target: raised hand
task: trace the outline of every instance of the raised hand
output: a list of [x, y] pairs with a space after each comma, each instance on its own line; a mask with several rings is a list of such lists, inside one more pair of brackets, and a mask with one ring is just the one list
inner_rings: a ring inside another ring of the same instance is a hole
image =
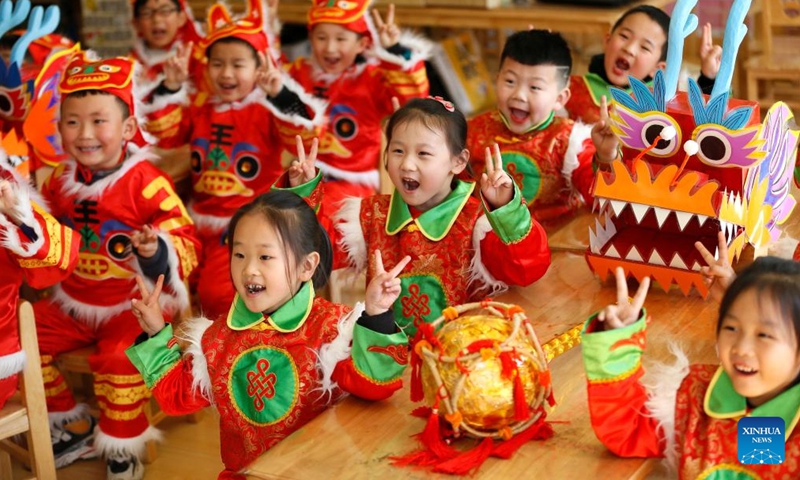
[[164, 63], [164, 70], [165, 78], [163, 83], [166, 88], [174, 91], [180, 89], [182, 84], [189, 78], [189, 63], [194, 43], [190, 42], [187, 44], [179, 44], [175, 54]]
[[729, 260], [727, 244], [724, 232], [720, 231], [718, 234], [718, 258], [715, 258], [713, 254], [707, 250], [703, 244], [699, 241], [695, 243], [695, 247], [699, 251], [707, 265], [699, 269], [705, 278], [705, 282], [708, 287], [712, 298], [719, 303], [722, 299], [726, 290], [736, 277], [736, 273], [731, 266]]
[[14, 208], [16, 204], [16, 193], [12, 184], [6, 180], [0, 180], [0, 214], [4, 214], [10, 217], [17, 222], [17, 218], [13, 216]]
[[385, 271], [380, 250], [375, 250], [375, 274], [367, 287], [365, 297], [365, 310], [368, 315], [378, 315], [390, 309], [398, 297], [401, 291], [401, 281], [397, 277], [400, 273], [411, 260], [411, 256], [405, 256], [393, 269], [388, 272]]
[[308, 155], [306, 155], [302, 137], [297, 134], [296, 142], [298, 157], [292, 163], [288, 170], [290, 187], [294, 187], [306, 183], [314, 179], [316, 175], [315, 165], [319, 143], [318, 138], [314, 138]]
[[609, 110], [606, 96], [602, 96], [600, 107], [600, 120], [593, 125], [591, 132], [592, 141], [596, 149], [597, 157], [598, 161], [602, 163], [611, 163], [617, 156], [617, 150], [619, 145], [619, 141], [612, 129], [609, 117]]
[[132, 246], [137, 252], [138, 256], [145, 258], [151, 258], [157, 253], [158, 247], [158, 237], [154, 228], [149, 225], [145, 225], [141, 231], [134, 231], [130, 236]]
[[139, 300], [135, 298], [131, 299], [131, 311], [138, 321], [142, 329], [148, 336], [152, 336], [156, 334], [164, 328], [165, 324], [159, 303], [159, 296], [163, 287], [164, 275], [159, 275], [156, 283], [152, 291], [148, 290], [147, 286], [141, 277], [137, 275], [136, 280], [142, 299]]
[[258, 56], [260, 61], [260, 65], [256, 73], [256, 82], [261, 89], [270, 97], [274, 97], [279, 94], [283, 87], [283, 81], [282, 72], [277, 66], [269, 55], [259, 52]]
[[394, 4], [390, 4], [388, 10], [385, 23], [377, 9], [373, 9], [372, 12], [375, 25], [378, 30], [378, 34], [381, 45], [384, 49], [391, 47], [399, 43], [400, 35], [400, 29], [394, 22], [395, 12], [395, 8]]
[[608, 305], [598, 314], [597, 319], [599, 322], [603, 322], [604, 330], [608, 330], [622, 328], [634, 323], [639, 319], [639, 314], [644, 304], [650, 283], [650, 278], [646, 277], [642, 280], [636, 293], [632, 299], [629, 299], [626, 277], [624, 271], [621, 267], [617, 267], [615, 273], [617, 288], [617, 303], [614, 305]]
[[706, 23], [703, 27], [703, 33], [700, 45], [701, 71], [704, 76], [711, 79], [715, 79], [720, 68], [722, 53], [722, 46], [713, 44], [712, 28], [710, 23]]
[[487, 147], [485, 150], [485, 159], [486, 163], [484, 172], [481, 176], [481, 192], [486, 202], [494, 209], [499, 208], [507, 204], [512, 200], [514, 191], [512, 178], [503, 170], [502, 158], [498, 144], [494, 143], [493, 150]]
[[392, 95], [391, 100], [393, 111], [393, 112], [397, 112], [401, 107], [400, 101], [399, 101], [398, 97]]

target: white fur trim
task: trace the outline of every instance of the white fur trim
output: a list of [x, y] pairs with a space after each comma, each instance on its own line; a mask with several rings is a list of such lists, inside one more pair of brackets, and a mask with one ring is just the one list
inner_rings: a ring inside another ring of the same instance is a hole
[[118, 304], [110, 306], [101, 306], [85, 303], [75, 299], [70, 296], [62, 289], [60, 285], [53, 286], [52, 301], [61, 308], [64, 313], [72, 313], [74, 319], [94, 329], [106, 322], [108, 319], [120, 314], [130, 308], [130, 301], [124, 301]]
[[[167, 250], [169, 281], [167, 285], [168, 289], [163, 290], [159, 303], [161, 306], [162, 310], [175, 314], [183, 310], [189, 306], [189, 295], [184, 282], [181, 276], [181, 268], [176, 250], [171, 238], [168, 232], [159, 231], [155, 234], [165, 243]], [[149, 289], [154, 288], [155, 283], [148, 277], [144, 273], [141, 268], [137, 259], [134, 259], [131, 264], [138, 274], [142, 278]]]
[[169, 50], [148, 48], [145, 44], [142, 38], [137, 36], [134, 40], [133, 49], [136, 59], [143, 67], [148, 68], [164, 63], [173, 56], [175, 55], [178, 46], [182, 42], [174, 42], [173, 46]]
[[407, 61], [403, 56], [392, 54], [380, 45], [378, 35], [370, 15], [364, 15], [372, 35], [375, 40], [373, 50], [375, 56], [382, 61], [400, 66], [405, 71], [410, 71], [420, 63], [430, 58], [434, 49], [434, 45], [430, 40], [423, 36], [407, 30], [403, 30], [399, 39], [398, 44], [403, 47], [410, 49], [411, 53], [410, 57]]
[[378, 170], [376, 169], [359, 172], [344, 170], [330, 165], [318, 159], [315, 164], [323, 173], [324, 175], [328, 175], [351, 183], [362, 184], [370, 186], [377, 190], [380, 186], [380, 175]]
[[[141, 108], [137, 105], [138, 111], [144, 116], [157, 112], [171, 105], [178, 105], [182, 107], [187, 107], [190, 103], [190, 96], [192, 89], [191, 83], [187, 81], [183, 83], [180, 89], [176, 92], [154, 97], [152, 102], [141, 104]], [[148, 83], [141, 88], [141, 92], [142, 98], [147, 95], [160, 84], [163, 76], [159, 76], [155, 81]]]
[[307, 93], [299, 83], [288, 75], [286, 72], [281, 72], [282, 78], [283, 86], [298, 96], [301, 102], [311, 109], [312, 119], [307, 119], [297, 114], [288, 114], [281, 111], [273, 104], [268, 99], [267, 95], [260, 89], [254, 90], [260, 93], [258, 100], [264, 106], [278, 119], [287, 123], [310, 130], [312, 130], [323, 125], [327, 120], [326, 110], [327, 112], [328, 102]]
[[213, 234], [220, 233], [228, 228], [231, 218], [230, 216], [224, 217], [214, 215], [202, 214], [193, 209], [191, 202], [187, 207], [188, 212], [195, 224], [196, 229], [198, 233], [211, 233]]
[[313, 391], [319, 391], [322, 397], [327, 396], [329, 404], [333, 399], [333, 391], [338, 387], [337, 383], [332, 381], [332, 375], [338, 363], [350, 357], [352, 339], [355, 325], [364, 310], [364, 303], [358, 302], [354, 307], [352, 311], [345, 315], [339, 320], [337, 328], [338, 334], [332, 342], [322, 345], [317, 354], [317, 369], [321, 375], [321, 386]]
[[565, 153], [561, 172], [570, 190], [571, 195], [580, 198], [584, 204], [586, 201], [575, 188], [572, 182], [572, 174], [579, 166], [578, 156], [583, 150], [583, 145], [584, 141], [591, 138], [591, 131], [592, 125], [586, 124], [579, 122], [575, 122], [569, 137], [568, 147]]
[[316, 59], [313, 55], [312, 55], [304, 60], [311, 66], [311, 75], [314, 83], [321, 83], [329, 87], [332, 83], [340, 78], [354, 78], [360, 76], [367, 67], [371, 65], [377, 65], [378, 61], [374, 58], [370, 59], [366, 58], [364, 62], [354, 64], [343, 72], [339, 74], [335, 73], [327, 73], [316, 60]]
[[12, 180], [9, 182], [16, 198], [16, 202], [12, 208], [12, 214], [20, 223], [32, 228], [37, 237], [32, 243], [22, 232], [15, 222], [6, 215], [0, 213], [0, 245], [21, 257], [31, 257], [41, 248], [45, 240], [45, 236], [39, 223], [34, 216], [32, 202], [32, 197], [38, 197], [41, 202], [41, 197], [13, 170], [5, 168], [5, 153], [0, 149], [0, 170], [8, 172], [12, 175]]
[[131, 455], [140, 459], [144, 456], [146, 443], [150, 441], [162, 442], [162, 432], [151, 425], [141, 434], [135, 437], [127, 438], [122, 438], [114, 437], [102, 431], [99, 425], [96, 429], [94, 441], [94, 447], [97, 452], [104, 457], [115, 455], [129, 456]]
[[678, 390], [683, 380], [689, 374], [689, 361], [685, 353], [678, 344], [669, 341], [668, 345], [670, 352], [675, 356], [675, 361], [671, 364], [659, 363], [649, 366], [641, 382], [648, 390], [648, 398], [645, 404], [646, 408], [650, 415], [658, 421], [660, 432], [665, 441], [664, 457], [667, 468], [672, 472], [677, 472], [678, 458], [677, 444], [675, 433], [675, 404]]
[[197, 317], [187, 320], [183, 325], [183, 335], [177, 337], [189, 343], [183, 354], [192, 357], [192, 373], [193, 377], [192, 386], [193, 391], [197, 390], [206, 399], [213, 405], [214, 401], [211, 391], [211, 379], [208, 370], [207, 360], [202, 349], [202, 345], [201, 341], [205, 332], [214, 322], [204, 317]]
[[71, 409], [66, 411], [56, 412], [48, 411], [48, 419], [52, 428], [59, 428], [63, 425], [83, 417], [89, 417], [89, 408], [87, 404], [83, 403], [79, 403]]
[[[22, 371], [24, 369], [26, 362], [26, 355], [24, 351], [21, 350], [7, 355], [0, 356], [0, 379], [4, 379]], [[8, 332], [5, 333], [7, 336]]]
[[360, 220], [360, 215], [362, 202], [362, 198], [352, 197], [344, 200], [335, 214], [333, 218], [335, 228], [340, 232], [341, 236], [340, 245], [343, 251], [347, 253], [350, 267], [359, 273], [366, 271], [368, 258], [367, 253], [366, 241]]
[[480, 244], [487, 234], [493, 230], [486, 215], [481, 215], [474, 226], [472, 238], [474, 253], [470, 266], [470, 274], [469, 283], [471, 284], [476, 281], [482, 282], [483, 286], [481, 289], [489, 289], [487, 295], [493, 296], [504, 292], [508, 289], [508, 285], [503, 282], [496, 279], [488, 270], [483, 263]]
[[144, 161], [157, 159], [157, 156], [150, 147], [140, 148], [131, 143], [128, 143], [128, 151], [130, 156], [124, 160], [119, 170], [99, 180], [91, 185], [87, 185], [76, 181], [75, 176], [77, 167], [77, 163], [75, 159], [70, 159], [64, 162], [65, 169], [62, 174], [63, 182], [61, 190], [63, 194], [69, 196], [76, 195], [79, 200], [92, 199], [96, 199], [101, 196], [103, 192], [111, 187], [139, 163]]

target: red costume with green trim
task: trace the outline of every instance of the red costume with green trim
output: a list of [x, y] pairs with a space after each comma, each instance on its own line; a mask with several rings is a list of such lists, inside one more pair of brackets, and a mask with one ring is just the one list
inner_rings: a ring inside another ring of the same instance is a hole
[[596, 123], [600, 118], [600, 105], [601, 97], [605, 96], [609, 103], [611, 98], [610, 89], [611, 85], [598, 75], [593, 73], [588, 73], [584, 75], [571, 75], [569, 83], [570, 97], [565, 107], [568, 113], [569, 119], [578, 120], [590, 124]]
[[0, 362], [0, 409], [18, 388], [17, 374], [23, 369], [27, 356], [20, 346], [17, 312], [20, 285], [24, 282], [35, 288], [42, 289], [50, 286], [68, 276], [77, 263], [79, 243], [77, 233], [59, 223], [39, 206], [43, 201], [31, 201], [37, 195], [15, 172], [6, 166], [5, 154], [0, 148], [0, 180], [10, 181], [17, 200], [12, 209], [15, 219], [0, 213], [0, 275], [3, 279], [0, 283]]
[[[582, 335], [582, 349], [588, 384], [588, 395], [592, 426], [599, 440], [617, 455], [625, 457], [666, 457], [671, 467], [676, 468], [680, 479], [782, 479], [797, 478], [797, 463], [800, 459], [800, 434], [797, 425], [800, 414], [800, 385], [793, 386], [760, 407], [748, 408], [746, 399], [735, 391], [730, 379], [721, 366], [705, 365], [690, 365], [683, 355], [649, 393], [639, 381], [644, 372], [641, 359], [645, 344], [646, 313], [639, 321], [624, 328], [594, 333], [595, 317], [590, 318]], [[786, 427], [786, 456], [782, 464], [746, 465], [739, 463], [737, 452], [737, 420], [743, 417], [783, 417]]]
[[499, 111], [495, 110], [475, 117], [468, 124], [468, 148], [471, 153], [470, 164], [478, 179], [485, 168], [484, 150], [498, 143], [502, 155], [504, 169], [515, 181], [536, 220], [543, 222], [554, 220], [575, 210], [582, 205], [592, 203], [591, 189], [595, 178], [593, 163], [595, 149], [591, 139], [591, 126], [551, 115], [544, 123], [523, 134], [516, 134], [509, 130], [506, 122]]
[[[168, 326], [152, 338], [128, 349], [127, 354], [139, 370], [164, 411], [172, 415], [190, 413], [213, 404], [219, 412], [222, 459], [226, 469], [219, 478], [231, 478], [268, 449], [315, 417], [342, 396], [343, 390], [367, 398], [374, 396], [372, 383], [358, 378], [346, 378], [350, 370], [342, 367], [350, 363], [352, 330], [361, 310], [360, 305], [355, 310], [314, 297], [314, 287], [307, 281], [294, 297], [269, 316], [249, 311], [242, 300], [236, 296], [225, 321], [212, 322], [204, 318], [193, 319], [180, 337], [187, 337], [190, 344], [185, 354], [181, 355], [172, 327]], [[380, 354], [354, 346], [352, 356], [376, 356]]]

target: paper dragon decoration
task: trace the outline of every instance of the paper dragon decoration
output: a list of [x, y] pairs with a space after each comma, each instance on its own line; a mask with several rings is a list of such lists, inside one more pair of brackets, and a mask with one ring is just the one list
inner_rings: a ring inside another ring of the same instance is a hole
[[[58, 104], [58, 94], [57, 87], [64, 68], [71, 55], [77, 48], [56, 35], [51, 35], [58, 25], [60, 18], [60, 12], [57, 6], [42, 7], [38, 6], [31, 8], [30, 0], [19, 0], [14, 4], [9, 0], [1, 0], [0, 5], [0, 38], [28, 19], [27, 29], [22, 31], [11, 49], [8, 62], [0, 56], [0, 142], [17, 170], [24, 175], [28, 174], [28, 157], [32, 152], [42, 161], [49, 164], [57, 164], [63, 154], [57, 132]], [[43, 64], [24, 63], [26, 52], [34, 46], [51, 52]]]
[[666, 72], [657, 71], [651, 88], [631, 77], [631, 93], [612, 88], [613, 108], [610, 117], [613, 129], [622, 143], [622, 159], [614, 161], [609, 172], [599, 172], [594, 189], [596, 218], [595, 230], [589, 229], [590, 245], [586, 255], [590, 267], [603, 279], [618, 266], [637, 280], [650, 275], [666, 290], [675, 283], [687, 296], [693, 285], [704, 297], [708, 291], [699, 270], [705, 263], [693, 245], [699, 240], [712, 252], [718, 249], [717, 231], [725, 232], [731, 259], [738, 258], [747, 243], [761, 249], [781, 235], [780, 225], [788, 218], [796, 202], [790, 194], [798, 135], [791, 110], [782, 101], [772, 106], [761, 125], [757, 102], [729, 99], [729, 89], [738, 48], [748, 29], [743, 23], [751, 2], [747, 0], [735, 0], [729, 15], [724, 38], [721, 66], [711, 96], [705, 97], [694, 80], [690, 80], [688, 92], [676, 93], [684, 39], [696, 29], [699, 20], [691, 12], [698, 0], [678, 0], [672, 14]]

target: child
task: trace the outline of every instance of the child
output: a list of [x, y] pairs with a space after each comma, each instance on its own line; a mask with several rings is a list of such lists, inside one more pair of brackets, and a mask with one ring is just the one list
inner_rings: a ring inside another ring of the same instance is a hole
[[51, 298], [34, 303], [56, 464], [61, 467], [88, 453], [93, 421], [86, 412], [86, 405], [77, 405], [53, 359], [59, 353], [95, 344], [97, 350], [89, 359], [101, 414], [93, 448], [107, 459], [107, 478], [141, 478], [143, 473], [140, 459], [147, 441], [158, 437], [158, 432], [150, 426], [143, 410], [150, 396], [139, 374], [122, 352], [139, 334], [137, 323], [127, 307], [137, 274], [154, 281], [160, 274], [166, 277], [169, 294], [164, 305], [170, 315], [189, 307], [189, 295], [184, 283], [197, 263], [194, 227], [170, 180], [148, 162], [150, 152], [132, 145], [137, 129], [132, 96], [133, 61], [124, 57], [90, 62], [81, 52], [73, 56], [59, 85], [62, 98], [59, 128], [64, 150], [71, 158], [60, 164], [43, 186], [43, 194], [50, 205], [54, 216], [81, 233], [79, 265], [55, 290]]
[[0, 291], [0, 338], [0, 409], [18, 388], [17, 375], [24, 367], [26, 355], [20, 348], [17, 312], [17, 302], [19, 298], [19, 288], [23, 281], [34, 288], [46, 288], [56, 283], [68, 275], [77, 264], [79, 243], [76, 232], [60, 224], [31, 199], [35, 194], [15, 172], [6, 165], [5, 153], [0, 148], [0, 270], [3, 279]]
[[[586, 75], [571, 75], [569, 85], [571, 96], [565, 107], [570, 118], [593, 124], [600, 119], [600, 106], [602, 97], [610, 98], [609, 87], [629, 88], [629, 75], [649, 83], [656, 71], [666, 66], [670, 16], [655, 6], [641, 5], [630, 9], [619, 18], [605, 38], [604, 53], [593, 56]], [[703, 28], [703, 37], [700, 45], [701, 73], [698, 79], [698, 84], [705, 94], [709, 94], [713, 88], [715, 79], [720, 67], [721, 47], [713, 44], [711, 24], [706, 23]]]
[[[460, 181], [456, 178], [468, 165], [469, 152], [466, 148], [467, 121], [451, 102], [429, 98], [411, 100], [391, 116], [387, 126], [386, 168], [395, 189], [391, 195], [347, 199], [334, 219], [338, 246], [345, 254], [347, 262], [358, 272], [365, 272], [368, 282], [380, 274], [379, 264], [368, 262], [367, 251], [380, 250], [387, 265], [396, 266], [407, 255], [411, 257], [410, 266], [400, 278], [402, 290], [390, 313], [356, 326], [353, 346], [357, 349], [369, 348], [385, 351], [385, 356], [354, 360], [352, 377], [366, 376], [379, 379], [383, 388], [377, 399], [388, 397], [402, 386], [400, 378], [407, 362], [406, 345], [426, 323], [438, 317], [445, 307], [479, 300], [513, 285], [529, 285], [542, 276], [550, 265], [550, 253], [544, 231], [525, 207], [520, 191], [502, 167], [501, 156], [486, 154], [486, 172], [481, 176], [480, 198], [471, 196], [476, 184]], [[306, 183], [313, 173], [304, 168]], [[297, 190], [308, 189], [311, 184], [302, 184]]]
[[[354, 311], [315, 296], [315, 290], [323, 287], [331, 270], [332, 254], [330, 241], [308, 204], [292, 192], [272, 190], [241, 208], [233, 217], [228, 232], [228, 247], [231, 251], [230, 270], [237, 292], [228, 314], [216, 322], [203, 318], [194, 319], [179, 335], [161, 316], [157, 302], [161, 281], [152, 292], [141, 284], [142, 300], [132, 300], [132, 309], [149, 339], [129, 348], [127, 354], [140, 371], [165, 412], [172, 415], [192, 412], [213, 404], [220, 413], [222, 457], [225, 469], [218, 478], [244, 478], [239, 472], [260, 455], [320, 413], [345, 390], [369, 398], [373, 383], [360, 377], [344, 378], [350, 370], [341, 367], [351, 363], [350, 343], [353, 328], [361, 309], [360, 304]], [[400, 291], [400, 282], [395, 277], [410, 260], [406, 257], [390, 272], [381, 271], [366, 289], [366, 312], [376, 315], [388, 310]], [[353, 349], [353, 357], [384, 356], [381, 352]], [[189, 341], [183, 356], [177, 338]]]
[[[180, 124], [169, 127], [149, 124], [149, 130], [160, 138], [159, 147], [172, 148], [189, 143], [191, 148], [192, 200], [189, 207], [203, 245], [203, 260], [197, 274], [197, 292], [203, 314], [214, 319], [226, 312], [234, 295], [234, 289], [228, 274], [228, 247], [224, 244], [226, 226], [237, 209], [268, 190], [282, 172], [281, 157], [283, 149], [294, 149], [294, 135], [306, 129], [313, 132], [323, 120], [324, 105], [298, 89], [299, 95], [285, 86], [295, 88], [265, 54], [268, 44], [260, 22], [260, 11], [255, 11], [252, 16], [233, 22], [223, 4], [215, 4], [210, 9], [208, 22], [209, 34], [199, 44], [208, 57], [207, 73], [216, 96], [202, 105], [193, 104], [184, 110]], [[165, 67], [165, 79], [148, 111], [153, 114], [166, 104], [185, 102], [188, 98], [187, 87], [181, 85], [187, 80], [189, 49], [179, 49], [179, 53]]]
[[324, 176], [324, 209], [332, 216], [339, 202], [348, 196], [367, 197], [376, 193], [379, 186], [379, 163], [383, 120], [393, 112], [392, 96], [404, 103], [410, 98], [427, 96], [429, 87], [424, 62], [431, 50], [429, 42], [419, 37], [402, 33], [394, 22], [394, 5], [390, 4], [385, 23], [377, 11], [373, 11], [375, 21], [374, 26], [367, 12], [372, 0], [333, 2], [327, 0], [314, 0], [308, 19], [312, 58], [300, 58], [288, 67], [288, 73], [308, 91], [320, 98], [328, 101], [328, 130], [321, 139], [317, 164]]
[[[648, 393], [638, 381], [643, 372], [640, 358], [643, 352], [646, 312], [642, 309], [650, 279], [645, 279], [633, 299], [629, 300], [623, 270], [616, 269], [618, 304], [609, 306], [588, 321], [581, 341], [588, 382], [589, 404], [593, 428], [599, 439], [615, 454], [626, 457], [665, 457], [681, 478], [689, 479], [728, 475], [732, 478], [792, 478], [800, 453], [800, 438], [796, 425], [800, 399], [800, 264], [773, 257], [758, 258], [731, 284], [722, 300], [717, 326], [717, 349], [721, 365], [689, 365], [685, 357], [679, 360], [671, 386], [663, 383]], [[779, 465], [742, 465], [737, 459], [737, 421], [744, 416], [753, 417], [776, 416], [784, 418], [786, 429], [786, 461]]]
[[566, 41], [557, 33], [533, 29], [514, 33], [507, 39], [501, 57], [500, 70], [496, 80], [497, 109], [477, 116], [470, 121], [468, 146], [472, 155], [472, 168], [479, 174], [483, 169], [478, 156], [492, 144], [497, 143], [503, 158], [503, 167], [515, 181], [536, 220], [542, 222], [555, 220], [585, 204], [592, 205], [591, 188], [594, 180], [593, 157], [595, 153], [589, 126], [555, 115], [571, 97], [567, 84], [572, 63], [570, 51]]

